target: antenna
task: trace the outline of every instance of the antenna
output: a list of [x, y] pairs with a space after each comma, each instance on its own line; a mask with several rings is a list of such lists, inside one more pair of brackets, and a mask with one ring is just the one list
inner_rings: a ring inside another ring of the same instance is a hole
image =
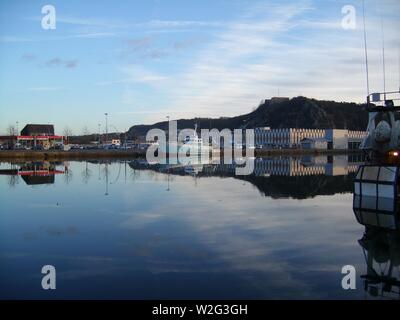
[[384, 31], [384, 27], [382, 15], [382, 11], [381, 13], [381, 24], [382, 42], [382, 59], [383, 75], [383, 79], [384, 97], [385, 102], [386, 100], [386, 76], [385, 57], [385, 48]]
[[398, 73], [399, 75], [399, 93], [400, 91], [400, 43], [399, 41], [398, 52], [398, 65], [399, 71], [398, 69], [399, 73]]
[[365, 55], [366, 71], [367, 89], [367, 95], [369, 98], [369, 75], [368, 62], [367, 43], [366, 27], [365, 18], [365, 0], [362, 1], [363, 13], [363, 20], [364, 38], [364, 47]]

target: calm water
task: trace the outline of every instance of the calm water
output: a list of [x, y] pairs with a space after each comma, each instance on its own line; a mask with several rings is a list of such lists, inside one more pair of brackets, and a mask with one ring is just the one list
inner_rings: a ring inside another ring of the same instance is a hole
[[[334, 158], [268, 159], [257, 160], [255, 174], [248, 177], [235, 177], [230, 166], [206, 166], [202, 168], [171, 168], [163, 166], [149, 166], [144, 161], [120, 162], [18, 163], [0, 163], [0, 176], [0, 298], [108, 298], [115, 299], [190, 298], [210, 299], [253, 298], [293, 299], [372, 298], [364, 290], [362, 276], [367, 268], [362, 248], [357, 241], [363, 236], [365, 228], [356, 222], [352, 209], [352, 190], [357, 161], [348, 161], [347, 156]], [[54, 265], [57, 271], [57, 289], [46, 291], [41, 288], [41, 267], [48, 264]], [[341, 267], [349, 264], [355, 266], [357, 273], [357, 289], [345, 291], [341, 286]]]

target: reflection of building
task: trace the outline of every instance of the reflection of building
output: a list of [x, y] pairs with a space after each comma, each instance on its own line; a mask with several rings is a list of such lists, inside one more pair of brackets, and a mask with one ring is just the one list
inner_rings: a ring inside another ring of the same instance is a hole
[[254, 174], [257, 176], [268, 175], [291, 176], [322, 175], [332, 176], [345, 175], [357, 171], [358, 165], [362, 159], [354, 158], [344, 155], [339, 155], [337, 156], [328, 156], [330, 157], [322, 156], [316, 157], [310, 156], [306, 156], [299, 158], [259, 158], [255, 160], [255, 165]]
[[56, 169], [56, 165], [52, 163], [46, 162], [34, 162], [30, 163], [26, 163], [22, 165], [18, 168], [6, 169], [0, 169], [0, 175], [4, 175], [19, 176], [24, 180], [27, 185], [48, 184], [53, 184], [55, 180], [55, 174], [64, 174], [64, 171]]
[[300, 148], [300, 147], [316, 149], [354, 149], [358, 148], [361, 142], [366, 135], [366, 132], [362, 131], [353, 131], [337, 129], [299, 129], [295, 128], [281, 129], [271, 129], [268, 127], [263, 128], [255, 128], [255, 144], [258, 146], [262, 146], [265, 148]]
[[[299, 158], [283, 157], [258, 158], [254, 160], [254, 170], [253, 175], [258, 177], [267, 176], [311, 176], [315, 175], [336, 176], [344, 176], [357, 171], [358, 166], [362, 160], [362, 155], [339, 155], [335, 156], [304, 156]], [[145, 161], [135, 161], [131, 163], [138, 168], [151, 168], [158, 171], [163, 172], [167, 171], [175, 173], [187, 173], [193, 171], [193, 165], [186, 166], [181, 164], [168, 165], [158, 164], [150, 164]], [[201, 171], [206, 175], [209, 174], [235, 174], [236, 164], [204, 164]]]

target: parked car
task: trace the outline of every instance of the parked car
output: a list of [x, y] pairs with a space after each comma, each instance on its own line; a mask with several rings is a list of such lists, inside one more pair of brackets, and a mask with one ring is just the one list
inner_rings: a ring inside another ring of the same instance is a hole
[[18, 143], [13, 146], [13, 150], [24, 150], [28, 149], [24, 146]]
[[44, 150], [44, 147], [41, 145], [35, 145], [37, 146], [33, 146], [32, 149], [32, 150], [39, 151]]
[[55, 145], [49, 148], [49, 150], [63, 150], [64, 149], [63, 145], [58, 145], [60, 144], [56, 145]]

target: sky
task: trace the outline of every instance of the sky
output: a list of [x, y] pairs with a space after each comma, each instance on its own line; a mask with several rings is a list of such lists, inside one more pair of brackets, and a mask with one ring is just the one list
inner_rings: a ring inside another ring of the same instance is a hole
[[[0, 134], [5, 134], [8, 126], [17, 124], [20, 130], [26, 123], [52, 123], [59, 135], [68, 127], [74, 133], [105, 131], [105, 113], [108, 113], [109, 131], [123, 132], [134, 124], [146, 124], [179, 118], [233, 116], [250, 112], [256, 108], [262, 100], [275, 96], [295, 97], [300, 95], [320, 99], [361, 102], [365, 101], [366, 85], [362, 0], [302, 0], [298, 1], [280, 0], [151, 0], [147, 1], [71, 0], [44, 1], [0, 0]], [[365, 14], [369, 64], [370, 92], [383, 91], [382, 43], [385, 49], [387, 90], [398, 90], [400, 85], [399, 69], [400, 49], [400, 0], [365, 1]], [[55, 29], [43, 29], [41, 20], [47, 15], [41, 11], [46, 4], [55, 7]], [[351, 15], [345, 6], [353, 6], [355, 21]]]

